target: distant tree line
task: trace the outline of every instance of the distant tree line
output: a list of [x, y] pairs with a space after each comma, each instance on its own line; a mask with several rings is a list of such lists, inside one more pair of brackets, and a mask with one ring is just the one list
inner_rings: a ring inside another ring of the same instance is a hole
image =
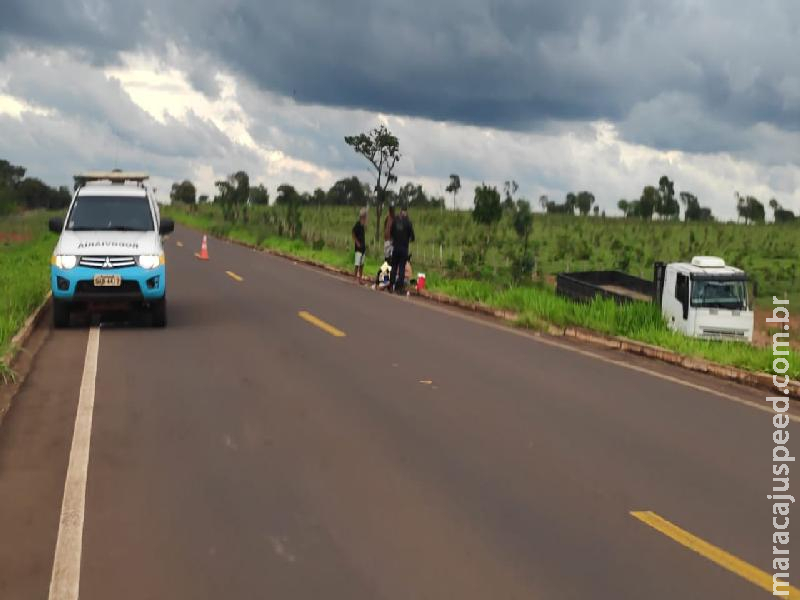
[[[337, 180], [327, 191], [317, 187], [313, 192], [299, 191], [291, 184], [285, 183], [277, 187], [274, 202], [264, 185], [250, 186], [248, 173], [240, 171], [214, 183], [217, 192], [211, 200], [222, 205], [238, 206], [255, 205], [268, 205], [272, 202], [277, 206], [296, 204], [303, 206], [348, 206], [359, 207], [368, 206], [373, 203], [373, 196], [370, 185], [353, 176]], [[444, 208], [445, 202], [444, 197], [430, 196], [421, 185], [413, 182], [407, 182], [396, 191], [387, 189], [385, 196], [387, 203], [411, 207], [421, 207]], [[189, 180], [173, 183], [170, 196], [172, 202], [192, 205], [210, 200], [207, 196], [197, 196], [196, 186]]]
[[591, 212], [596, 200], [594, 194], [588, 191], [581, 191], [577, 193], [569, 192], [566, 196], [564, 203], [559, 203], [552, 201], [546, 196], [541, 196], [539, 200], [540, 204], [544, 211], [550, 214], [562, 214], [575, 215], [576, 211], [582, 216], [586, 216]]
[[0, 159], [0, 215], [6, 215], [23, 210], [42, 209], [63, 209], [69, 205], [71, 198], [70, 190], [65, 186], [54, 188], [47, 185], [38, 178], [25, 177], [26, 168], [12, 164], [6, 160]]
[[[764, 223], [766, 218], [766, 211], [764, 205], [754, 196], [741, 194], [736, 191], [735, 196], [737, 207], [737, 212], [739, 219], [744, 221], [745, 224], [756, 223]], [[768, 203], [773, 212], [774, 222], [779, 224], [782, 223], [790, 223], [795, 221], [796, 217], [793, 211], [783, 208], [781, 204], [773, 197]]]
[[655, 216], [663, 220], [679, 220], [681, 204], [684, 208], [684, 221], [713, 221], [713, 216], [711, 210], [700, 205], [697, 196], [691, 192], [687, 191], [680, 192], [676, 198], [674, 182], [665, 175], [660, 178], [657, 186], [645, 186], [638, 200], [630, 200], [622, 199], [618, 201], [617, 206], [626, 218], [637, 218], [649, 220]]
[[[655, 215], [663, 219], [680, 219], [680, 205], [683, 205], [684, 221], [714, 221], [710, 208], [701, 206], [696, 195], [687, 191], [679, 192], [679, 202], [675, 200], [674, 183], [666, 176], [662, 176], [658, 187], [650, 186], [645, 187], [639, 200], [630, 201], [623, 199], [618, 202], [618, 207], [626, 217], [635, 217], [650, 220]], [[735, 196], [738, 218], [746, 224], [755, 223], [764, 223], [766, 219], [765, 206], [753, 195], [743, 195], [736, 191]], [[792, 223], [796, 218], [793, 211], [783, 208], [774, 197], [768, 204], [772, 210], [775, 223]]]
[[[445, 198], [427, 195], [421, 185], [408, 181], [396, 191], [388, 188], [398, 180], [394, 170], [402, 157], [398, 138], [391, 133], [384, 124], [370, 131], [345, 137], [344, 142], [366, 160], [375, 177], [374, 185], [361, 181], [355, 176], [340, 179], [326, 191], [319, 187], [312, 192], [298, 192], [290, 183], [278, 186], [275, 204], [279, 206], [375, 206], [376, 221], [375, 234], [379, 237], [382, 211], [390, 203], [408, 207], [424, 207], [445, 208]], [[680, 220], [682, 206], [684, 221], [713, 221], [714, 217], [710, 208], [701, 205], [697, 195], [689, 191], [676, 192], [674, 181], [664, 174], [655, 185], [644, 186], [639, 199], [620, 199], [616, 205], [626, 218]], [[475, 191], [473, 217], [477, 222], [488, 224], [498, 221], [503, 211], [526, 215], [531, 212], [529, 202], [514, 198], [520, 186], [513, 180], [504, 181], [502, 198], [497, 189], [481, 185]], [[263, 185], [251, 187], [247, 173], [240, 171], [216, 183], [217, 191], [213, 202], [222, 204], [225, 214], [234, 218], [249, 205], [269, 205], [269, 193]], [[549, 214], [605, 216], [591, 191], [567, 192], [564, 202], [555, 202], [544, 195], [539, 198], [540, 207]], [[764, 206], [754, 196], [742, 196], [736, 193], [738, 216], [746, 223], [763, 223], [765, 219]], [[205, 198], [196, 198], [195, 186], [189, 180], [173, 184], [171, 195], [172, 201], [192, 204]], [[777, 223], [792, 222], [796, 216], [773, 199], [769, 203]], [[445, 191], [452, 196], [455, 211], [457, 195], [462, 188], [459, 174], [451, 174]], [[527, 233], [524, 245], [527, 250]]]

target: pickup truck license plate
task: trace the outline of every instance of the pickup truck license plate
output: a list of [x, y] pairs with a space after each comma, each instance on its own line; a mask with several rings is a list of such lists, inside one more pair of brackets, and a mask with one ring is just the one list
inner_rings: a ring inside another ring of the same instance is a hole
[[116, 287], [121, 286], [121, 275], [94, 275], [93, 282], [95, 287]]

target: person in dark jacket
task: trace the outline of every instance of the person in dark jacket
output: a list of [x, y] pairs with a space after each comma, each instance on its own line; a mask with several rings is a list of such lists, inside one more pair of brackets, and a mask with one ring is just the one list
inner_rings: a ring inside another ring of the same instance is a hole
[[412, 222], [408, 216], [406, 208], [402, 208], [398, 217], [393, 220], [391, 227], [391, 239], [393, 248], [392, 257], [392, 268], [390, 282], [390, 289], [398, 293], [403, 293], [404, 291], [406, 264], [408, 260], [410, 243], [415, 241], [415, 236]]
[[367, 217], [367, 212], [365, 208], [361, 208], [359, 215], [359, 219], [353, 227], [351, 233], [354, 244], [354, 275], [360, 281], [363, 275], [363, 270], [366, 252], [365, 228]]

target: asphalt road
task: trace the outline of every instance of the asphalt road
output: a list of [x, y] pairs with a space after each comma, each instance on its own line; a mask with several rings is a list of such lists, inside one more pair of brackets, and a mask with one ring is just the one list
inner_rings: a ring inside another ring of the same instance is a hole
[[[603, 599], [764, 598], [770, 596], [746, 575], [772, 573], [771, 482], [772, 423], [761, 393], [622, 355], [539, 339], [409, 299], [388, 296], [289, 261], [211, 239], [209, 263], [194, 259], [200, 235], [180, 227], [167, 243], [170, 324], [165, 330], [105, 323], [100, 328], [82, 532], [77, 558], [81, 599], [430, 598], [599, 598]], [[0, 430], [0, 599], [48, 598], [67, 472], [90, 331], [78, 327], [50, 334]], [[714, 562], [704, 542], [726, 552]], [[665, 518], [681, 530], [658, 529]]]

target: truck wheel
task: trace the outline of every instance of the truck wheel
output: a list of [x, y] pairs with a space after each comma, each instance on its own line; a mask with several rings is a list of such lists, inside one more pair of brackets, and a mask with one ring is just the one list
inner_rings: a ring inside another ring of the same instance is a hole
[[162, 328], [166, 326], [167, 322], [167, 307], [166, 296], [163, 299], [153, 302], [151, 306], [151, 314], [152, 326]]
[[54, 328], [64, 328], [69, 326], [70, 322], [70, 310], [67, 302], [61, 300], [53, 299], [53, 324]]

